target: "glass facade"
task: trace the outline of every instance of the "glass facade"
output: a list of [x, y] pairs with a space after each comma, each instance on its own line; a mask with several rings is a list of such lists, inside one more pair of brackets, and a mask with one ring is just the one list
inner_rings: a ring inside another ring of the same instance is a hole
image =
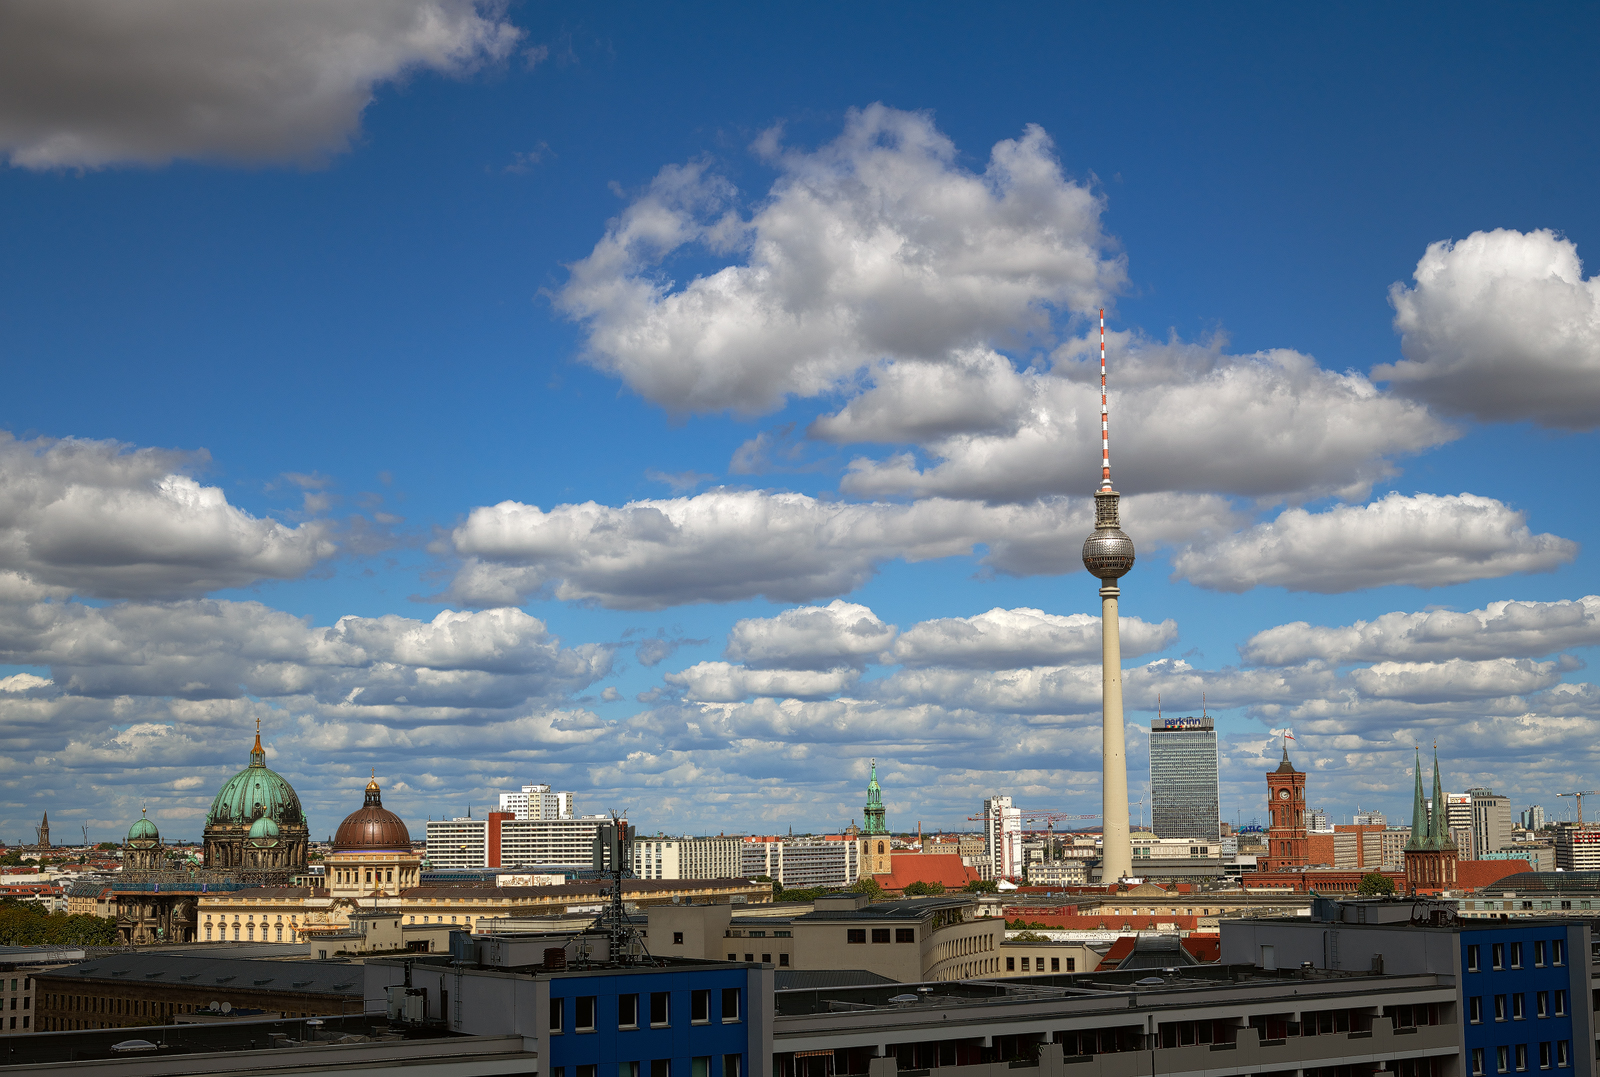
[[1211, 718], [1177, 718], [1153, 721], [1150, 737], [1150, 760], [1152, 797], [1151, 822], [1153, 831], [1161, 838], [1219, 840], [1219, 778], [1216, 734]]

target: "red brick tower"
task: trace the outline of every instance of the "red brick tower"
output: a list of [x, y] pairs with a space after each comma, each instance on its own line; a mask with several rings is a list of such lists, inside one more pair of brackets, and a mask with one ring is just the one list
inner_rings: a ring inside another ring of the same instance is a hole
[[1285, 741], [1282, 761], [1276, 769], [1266, 775], [1269, 791], [1269, 812], [1270, 824], [1267, 840], [1268, 855], [1258, 866], [1258, 871], [1270, 872], [1289, 867], [1304, 867], [1308, 862], [1308, 838], [1305, 817], [1305, 773], [1297, 771], [1288, 760]]

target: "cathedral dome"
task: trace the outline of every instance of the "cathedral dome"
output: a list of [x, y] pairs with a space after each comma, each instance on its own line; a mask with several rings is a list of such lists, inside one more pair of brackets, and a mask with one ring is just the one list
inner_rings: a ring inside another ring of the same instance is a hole
[[254, 819], [269, 818], [280, 826], [304, 824], [304, 814], [295, 790], [283, 777], [265, 766], [265, 756], [258, 733], [249, 766], [230, 779], [216, 795], [206, 820], [206, 825], [242, 825]]
[[411, 841], [407, 827], [398, 816], [382, 807], [380, 787], [374, 778], [366, 787], [363, 807], [345, 818], [336, 831], [333, 843], [333, 852], [372, 851], [410, 851]]
[[277, 843], [280, 835], [279, 827], [268, 816], [262, 816], [253, 823], [248, 834], [248, 840], [254, 845], [266, 847]]
[[136, 820], [130, 828], [126, 839], [129, 844], [159, 843], [159, 832], [155, 823], [142, 815], [140, 819]]

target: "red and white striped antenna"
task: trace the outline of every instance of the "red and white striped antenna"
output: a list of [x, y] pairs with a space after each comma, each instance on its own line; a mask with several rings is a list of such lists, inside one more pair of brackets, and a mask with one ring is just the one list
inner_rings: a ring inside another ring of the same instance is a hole
[[1104, 309], [1100, 308], [1099, 312], [1100, 324], [1101, 392], [1102, 429], [1102, 481], [1101, 490], [1112, 490], [1110, 474], [1109, 455], [1108, 408], [1106, 373], [1106, 355]]

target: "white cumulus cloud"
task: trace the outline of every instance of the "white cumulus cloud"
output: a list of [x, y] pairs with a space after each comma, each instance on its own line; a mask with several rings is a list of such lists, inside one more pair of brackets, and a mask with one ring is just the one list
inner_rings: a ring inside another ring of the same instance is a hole
[[1584, 279], [1575, 243], [1546, 229], [1526, 233], [1499, 229], [1430, 245], [1416, 267], [1412, 289], [1396, 282], [1390, 293], [1405, 360], [1373, 368], [1373, 377], [1421, 400], [1488, 421], [1532, 420], [1545, 426], [1590, 430], [1600, 423], [1600, 278]]
[[1462, 612], [1444, 609], [1415, 612], [1390, 612], [1370, 621], [1360, 620], [1344, 626], [1317, 626], [1301, 620], [1255, 633], [1240, 649], [1247, 662], [1269, 665], [1287, 665], [1311, 660], [1340, 663], [1404, 660], [1413, 661], [1545, 656], [1570, 647], [1600, 645], [1600, 595], [1578, 599], [1547, 602], [1505, 600], [1491, 603], [1482, 609]]
[[38, 585], [107, 598], [184, 596], [269, 579], [295, 579], [338, 552], [327, 523], [312, 521], [293, 527], [253, 516], [230, 504], [220, 488], [201, 485], [181, 470], [205, 461], [203, 456], [151, 449], [131, 450], [117, 443], [71, 439], [20, 442], [0, 432], [0, 570], [18, 573]]
[[1424, 703], [1469, 700], [1525, 694], [1554, 686], [1561, 678], [1562, 664], [1554, 661], [1540, 663], [1527, 659], [1498, 658], [1485, 660], [1454, 659], [1436, 663], [1382, 662], [1350, 672], [1350, 680], [1363, 695], [1379, 699], [1393, 699]]
[[831, 670], [846, 666], [861, 667], [893, 643], [897, 629], [880, 621], [869, 607], [837, 599], [825, 606], [808, 606], [786, 610], [774, 617], [741, 619], [730, 629], [725, 657], [754, 669]]
[[804, 699], [828, 698], [853, 685], [861, 673], [857, 668], [845, 667], [829, 670], [787, 669], [752, 669], [723, 662], [702, 662], [676, 673], [666, 674], [665, 681], [685, 688], [685, 699], [704, 702], [736, 702], [752, 696]]
[[510, 55], [522, 33], [477, 0], [234, 0], [219, 4], [183, 0], [18, 0], [0, 6], [0, 148], [14, 165], [35, 169], [97, 167], [121, 163], [160, 165], [177, 158], [218, 159], [249, 163], [315, 160], [347, 148], [378, 85], [424, 69], [457, 76]]
[[[1417, 403], [1380, 392], [1364, 375], [1324, 370], [1310, 357], [1284, 348], [1242, 356], [1181, 342], [1156, 343], [1125, 333], [1112, 335], [1110, 413], [1113, 478], [1121, 491], [1216, 491], [1255, 497], [1275, 495], [1366, 497], [1372, 483], [1396, 472], [1390, 459], [1449, 441], [1456, 433]], [[896, 362], [873, 369], [874, 385], [810, 427], [812, 436], [842, 442], [915, 442], [935, 461], [924, 466], [911, 454], [853, 460], [840, 488], [857, 496], [901, 495], [1020, 500], [1046, 493], [1079, 493], [1095, 480], [1100, 436], [1098, 358], [1084, 360], [1086, 340], [1059, 350], [1054, 368], [1021, 370], [994, 351], [972, 351], [947, 364]]]
[[[718, 488], [692, 497], [635, 501], [616, 508], [591, 502], [548, 510], [512, 501], [474, 509], [450, 537], [455, 552], [466, 559], [449, 589], [454, 601], [473, 606], [505, 605], [546, 590], [560, 600], [594, 601], [611, 608], [656, 609], [683, 603], [734, 601], [761, 595], [776, 601], [800, 602], [846, 593], [863, 584], [889, 559], [916, 561], [972, 554], [977, 545], [988, 547], [980, 562], [998, 571], [1018, 575], [1081, 571], [1081, 542], [1092, 529], [1092, 508], [1086, 500], [1048, 499], [1025, 505], [997, 505], [932, 498], [908, 504], [827, 502], [803, 494]], [[1179, 542], [1233, 524], [1238, 515], [1220, 498], [1191, 495], [1152, 495], [1127, 500], [1125, 516], [1144, 542]]]
[[1451, 496], [1392, 494], [1364, 506], [1341, 505], [1316, 513], [1293, 507], [1271, 520], [1217, 542], [1185, 549], [1174, 559], [1174, 576], [1214, 590], [1239, 592], [1260, 586], [1281, 586], [1289, 590], [1334, 593], [1387, 585], [1438, 586], [1517, 573], [1550, 571], [1570, 561], [1577, 554], [1577, 543], [1551, 534], [1533, 534], [1521, 514], [1495, 499], [1465, 493]]
[[[961, 166], [955, 147], [927, 115], [875, 105], [848, 113], [841, 136], [812, 153], [784, 148], [770, 131], [756, 147], [779, 171], [779, 178], [746, 219], [736, 205], [737, 193], [703, 162], [669, 167], [610, 226], [591, 254], [573, 265], [571, 281], [556, 297], [560, 308], [588, 329], [588, 359], [649, 399], [676, 411], [768, 412], [791, 394], [812, 396], [829, 390], [883, 357], [947, 360], [962, 350], [990, 343], [1048, 341], [1055, 312], [1088, 312], [1124, 283], [1123, 261], [1106, 253], [1099, 197], [1063, 176], [1048, 136], [1037, 125], [995, 145], [981, 175]], [[729, 265], [679, 286], [664, 277], [663, 262], [687, 250], [736, 257]]]
[[[1027, 607], [1012, 609], [996, 608], [971, 617], [935, 619], [918, 623], [898, 637], [888, 658], [908, 667], [940, 666], [961, 669], [1019, 669], [1099, 660], [1101, 644], [1100, 618], [1085, 614], [1059, 615]], [[1177, 624], [1171, 618], [1154, 625], [1135, 618], [1120, 618], [1118, 631], [1125, 658], [1162, 650], [1177, 640]]]

